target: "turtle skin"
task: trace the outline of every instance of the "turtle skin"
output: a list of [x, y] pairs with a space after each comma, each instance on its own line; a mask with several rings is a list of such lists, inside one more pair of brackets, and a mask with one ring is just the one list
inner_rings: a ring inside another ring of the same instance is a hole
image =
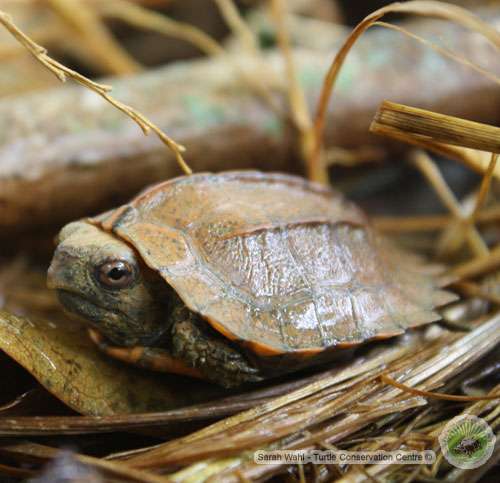
[[[209, 340], [225, 341], [232, 351], [240, 351], [249, 362], [252, 381], [274, 372], [265, 370], [278, 360], [279, 372], [289, 372], [333, 358], [338, 349], [348, 349], [373, 340], [397, 336], [409, 329], [441, 319], [435, 309], [456, 299], [455, 295], [441, 289], [443, 282], [439, 267], [428, 265], [418, 257], [400, 250], [377, 234], [364, 213], [336, 191], [294, 176], [247, 171], [217, 174], [205, 173], [176, 178], [147, 189], [129, 203], [86, 222], [131, 246], [141, 261], [173, 290], [183, 306], [195, 316], [195, 326], [202, 327]], [[198, 377], [210, 378], [210, 371], [202, 371]], [[179, 354], [192, 367], [192, 358]], [[244, 377], [233, 384], [244, 382]], [[221, 375], [212, 378], [220, 381]]]

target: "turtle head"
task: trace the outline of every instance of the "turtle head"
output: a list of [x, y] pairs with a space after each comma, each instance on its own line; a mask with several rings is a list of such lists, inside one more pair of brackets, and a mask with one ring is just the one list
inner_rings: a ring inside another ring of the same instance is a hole
[[116, 344], [124, 346], [143, 345], [151, 345], [160, 338], [166, 328], [168, 296], [166, 284], [160, 276], [145, 266], [132, 248], [124, 242], [87, 221], [78, 221], [66, 225], [59, 234], [57, 247], [48, 272], [48, 286], [57, 290], [60, 301], [66, 309], [82, 317], [92, 326]]

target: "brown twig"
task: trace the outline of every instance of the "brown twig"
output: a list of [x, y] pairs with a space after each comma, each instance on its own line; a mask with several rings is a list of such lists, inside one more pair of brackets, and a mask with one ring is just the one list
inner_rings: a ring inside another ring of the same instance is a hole
[[256, 61], [256, 68], [249, 72], [242, 66], [238, 64], [234, 58], [230, 58], [231, 63], [236, 66], [238, 74], [241, 75], [242, 79], [249, 84], [252, 89], [279, 115], [284, 114], [279, 104], [273, 96], [269, 84], [263, 81], [262, 76], [263, 73], [269, 74], [269, 71], [263, 63], [257, 39], [253, 32], [242, 17], [233, 0], [214, 0], [221, 14], [233, 33], [240, 41], [243, 49], [249, 56], [252, 61]]
[[[469, 168], [480, 174], [484, 174], [487, 170], [489, 165], [490, 157], [490, 153], [475, 150], [467, 148], [440, 143], [423, 137], [416, 137], [404, 132], [385, 125], [376, 124], [372, 123], [370, 127], [371, 132], [379, 135], [388, 137], [435, 153], [460, 162]], [[500, 166], [497, 165], [493, 173], [496, 178], [500, 179]]]
[[137, 27], [144, 29], [153, 30], [165, 35], [184, 40], [195, 46], [201, 51], [209, 55], [218, 55], [224, 53], [223, 47], [209, 35], [202, 30], [192, 25], [171, 19], [165, 15], [143, 7], [132, 2], [124, 0], [113, 0], [102, 2], [96, 6], [103, 16], [117, 18]]
[[88, 4], [88, 2], [80, 0], [46, 0], [50, 6], [66, 24], [68, 24], [80, 39], [84, 43], [90, 54], [90, 58], [107, 72], [120, 75], [133, 73], [142, 70], [141, 65], [123, 49], [108, 30], [94, 10]]
[[214, 0], [226, 22], [234, 33], [240, 40], [244, 49], [251, 55], [255, 56], [259, 56], [259, 51], [257, 39], [252, 31], [245, 22], [241, 16], [233, 0]]
[[[286, 17], [287, 9], [284, 0], [271, 0], [272, 11], [277, 28], [277, 34], [278, 44], [283, 55], [285, 63], [288, 92], [288, 97], [290, 109], [294, 123], [300, 134], [300, 143], [302, 158], [305, 160], [309, 159], [312, 153], [314, 138], [313, 126], [306, 100], [304, 92], [298, 81], [296, 70], [293, 59], [290, 43], [290, 36], [287, 26]], [[309, 173], [309, 177], [313, 180], [313, 173]]]
[[488, 249], [480, 234], [474, 225], [470, 224], [467, 215], [444, 179], [441, 174], [437, 166], [431, 158], [424, 151], [415, 151], [412, 156], [412, 160], [419, 169], [424, 175], [434, 188], [436, 193], [447, 208], [460, 223], [460, 228], [465, 231], [471, 249], [475, 253], [481, 256], [487, 255]]
[[476, 220], [481, 209], [485, 202], [489, 192], [493, 175], [497, 164], [498, 158], [498, 154], [492, 154], [490, 163], [487, 170], [482, 179], [478, 195], [476, 201], [475, 206], [470, 218], [470, 222], [472, 223]]
[[[457, 219], [448, 215], [424, 215], [422, 216], [412, 216], [408, 217], [398, 216], [377, 216], [372, 218], [372, 222], [379, 230], [387, 232], [400, 232], [437, 231], [445, 228], [451, 223]], [[496, 205], [478, 212], [475, 218], [475, 223], [482, 224], [494, 223], [500, 221], [500, 206]]]
[[456, 266], [452, 269], [452, 273], [457, 277], [461, 279], [474, 278], [493, 271], [500, 267], [500, 245], [497, 245], [495, 248], [491, 249], [489, 254], [486, 256], [480, 256]]
[[467, 402], [471, 402], [491, 400], [495, 400], [500, 399], [500, 395], [476, 396], [467, 396], [453, 395], [426, 391], [407, 386], [396, 381], [388, 376], [384, 374], [380, 376], [381, 380], [385, 383], [393, 386], [404, 391], [415, 395], [450, 401]]
[[476, 283], [468, 281], [460, 281], [452, 284], [452, 288], [465, 295], [469, 297], [476, 297], [487, 301], [496, 305], [500, 305], [500, 296], [493, 293], [490, 293], [484, 290], [482, 286]]

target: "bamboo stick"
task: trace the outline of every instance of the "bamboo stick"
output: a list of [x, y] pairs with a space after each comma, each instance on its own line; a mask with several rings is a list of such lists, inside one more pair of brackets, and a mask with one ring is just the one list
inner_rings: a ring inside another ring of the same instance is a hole
[[438, 142], [500, 154], [500, 128], [451, 116], [388, 101], [384, 101], [377, 112], [369, 130], [375, 133], [380, 132], [380, 127], [384, 127], [397, 132], [403, 132], [431, 139]]

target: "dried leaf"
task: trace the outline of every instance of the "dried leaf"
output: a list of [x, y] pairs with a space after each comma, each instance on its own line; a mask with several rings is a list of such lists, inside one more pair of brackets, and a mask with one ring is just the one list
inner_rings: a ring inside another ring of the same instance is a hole
[[91, 415], [106, 415], [166, 410], [212, 399], [223, 394], [223, 390], [190, 379], [142, 371], [116, 362], [106, 357], [97, 350], [80, 327], [73, 323], [49, 322], [43, 320], [17, 317], [4, 311], [0, 311], [0, 348], [25, 368], [47, 389], [66, 404], [80, 413]]

